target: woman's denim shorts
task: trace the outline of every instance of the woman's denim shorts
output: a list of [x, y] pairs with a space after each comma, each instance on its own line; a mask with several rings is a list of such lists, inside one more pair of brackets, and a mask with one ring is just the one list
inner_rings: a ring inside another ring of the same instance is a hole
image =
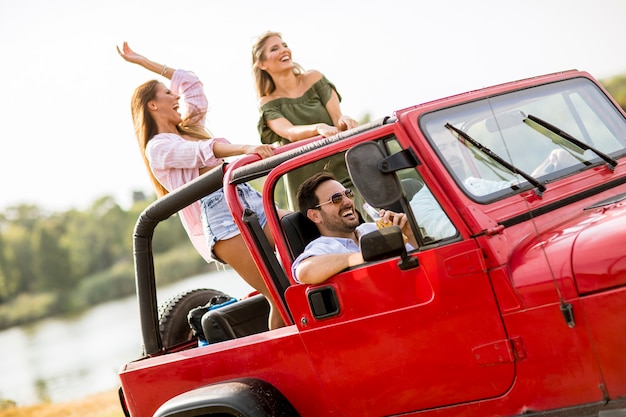
[[[226, 202], [223, 187], [213, 193], [200, 199], [201, 210], [201, 219], [203, 224], [208, 245], [214, 258], [219, 260], [213, 252], [213, 247], [218, 241], [232, 238], [241, 233], [240, 232], [231, 214]], [[246, 183], [237, 185], [238, 196], [245, 210], [246, 208], [250, 209], [256, 213], [259, 219], [260, 224], [263, 228], [268, 222], [263, 207], [261, 194]]]

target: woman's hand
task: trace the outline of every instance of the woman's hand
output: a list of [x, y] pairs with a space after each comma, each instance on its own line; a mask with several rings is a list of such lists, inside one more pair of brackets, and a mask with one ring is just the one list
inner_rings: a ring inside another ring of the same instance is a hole
[[171, 80], [172, 77], [175, 71], [175, 69], [166, 66], [150, 60], [144, 56], [139, 54], [135, 52], [131, 49], [126, 41], [123, 44], [122, 51], [117, 45], [116, 47], [119, 55], [126, 61], [132, 63], [137, 64], [148, 70], [160, 75], [166, 78]]
[[260, 145], [246, 145], [244, 149], [244, 154], [257, 154], [263, 159], [267, 158], [274, 155], [274, 149], [271, 145], [264, 144]]
[[131, 49], [126, 41], [123, 44], [122, 50], [120, 50], [119, 46], [116, 46], [118, 53], [125, 61], [136, 64], [142, 65], [146, 61], [145, 57], [135, 52]]
[[336, 127], [323, 123], [320, 123], [316, 125], [316, 130], [318, 134], [324, 137], [328, 137], [336, 134], [339, 133], [339, 129]]
[[358, 126], [358, 122], [350, 117], [345, 115], [342, 115], [339, 119], [338, 124], [338, 128], [342, 131], [348, 130]]

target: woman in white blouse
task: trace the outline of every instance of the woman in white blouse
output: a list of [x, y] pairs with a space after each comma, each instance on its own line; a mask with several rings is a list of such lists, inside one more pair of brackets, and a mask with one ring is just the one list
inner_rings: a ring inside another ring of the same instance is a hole
[[[191, 72], [162, 65], [134, 52], [125, 41], [122, 48], [117, 51], [124, 60], [139, 65], [172, 81], [170, 87], [156, 80], [147, 81], [135, 90], [131, 102], [131, 110], [137, 138], [149, 174], [158, 195], [162, 196], [194, 179], [223, 162], [222, 158], [245, 154], [257, 154], [264, 158], [274, 155], [270, 145], [246, 145], [232, 144], [223, 138], [214, 138], [204, 126], [208, 105], [201, 81]], [[207, 261], [216, 260], [229, 264], [247, 282], [266, 297], [271, 307], [269, 322], [270, 329], [283, 326], [283, 322], [275, 306], [269, 291], [258, 270], [232, 217], [225, 201], [223, 188], [184, 208], [180, 213], [181, 220], [194, 246]], [[240, 184], [237, 190], [245, 208], [250, 208], [257, 213], [262, 226], [267, 227], [260, 194], [247, 184]], [[185, 102], [185, 115], [179, 113], [179, 98]], [[268, 238], [273, 245], [273, 238], [266, 228]]]

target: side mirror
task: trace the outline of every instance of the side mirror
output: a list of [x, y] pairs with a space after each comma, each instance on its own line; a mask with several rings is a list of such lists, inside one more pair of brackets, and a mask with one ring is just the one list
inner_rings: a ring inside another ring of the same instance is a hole
[[403, 238], [401, 229], [397, 226], [390, 226], [375, 231], [362, 236], [360, 240], [361, 251], [363, 258], [366, 262], [380, 260], [400, 256], [401, 260], [398, 265], [403, 270], [410, 269], [419, 266], [418, 260], [407, 255], [406, 249]]
[[384, 162], [386, 157], [379, 145], [375, 142], [363, 142], [348, 150], [345, 155], [346, 163], [352, 181], [365, 200], [375, 207], [386, 207], [391, 205], [402, 197], [402, 189], [398, 180], [395, 174], [380, 168]]

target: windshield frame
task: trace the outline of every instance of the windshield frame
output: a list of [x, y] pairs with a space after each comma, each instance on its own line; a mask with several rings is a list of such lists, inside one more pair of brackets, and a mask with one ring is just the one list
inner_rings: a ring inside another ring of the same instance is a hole
[[[603, 159], [588, 149], [583, 151], [583, 160], [573, 158], [556, 169], [540, 171], [536, 168], [555, 152], [560, 152], [568, 159], [572, 152], [523, 123], [528, 114], [539, 114], [541, 118], [557, 125], [591, 147], [597, 148], [616, 159], [626, 155], [626, 118], [598, 85], [586, 77], [575, 77], [488, 96], [424, 113], [417, 120], [418, 125], [446, 169], [463, 192], [474, 201], [485, 204], [529, 190], [535, 187], [521, 175], [479, 151], [479, 147], [458, 140], [445, 125], [449, 124], [467, 134], [521, 172], [527, 172], [533, 177], [547, 184], [605, 163]], [[459, 151], [463, 166], [461, 170], [458, 159], [445, 149], [453, 140], [460, 142]], [[487, 180], [500, 183], [480, 190], [469, 183]]]

